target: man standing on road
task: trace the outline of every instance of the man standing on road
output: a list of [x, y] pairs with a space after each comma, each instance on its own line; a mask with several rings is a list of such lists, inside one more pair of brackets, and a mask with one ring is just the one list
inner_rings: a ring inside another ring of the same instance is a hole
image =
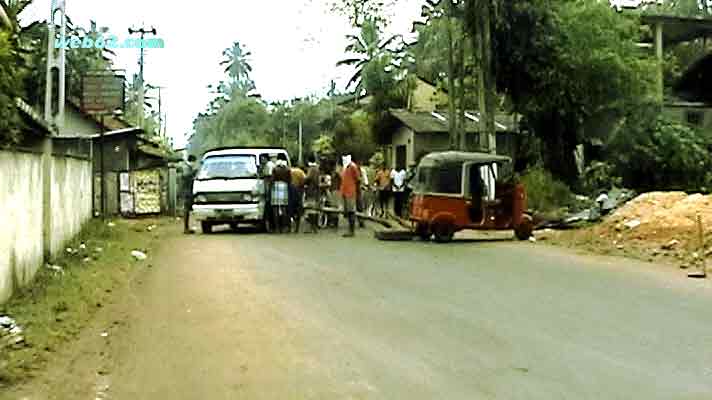
[[184, 234], [192, 234], [196, 232], [190, 228], [189, 220], [193, 202], [193, 184], [197, 171], [195, 164], [196, 162], [196, 157], [192, 155], [189, 155], [182, 177], [182, 189], [184, 197]]
[[274, 232], [282, 233], [289, 228], [289, 217], [288, 213], [289, 199], [289, 185], [291, 181], [291, 176], [290, 171], [287, 165], [285, 154], [279, 154], [278, 159], [273, 170], [272, 178], [271, 199], [272, 210], [274, 215], [273, 219], [275, 226]]
[[350, 154], [342, 157], [343, 163], [343, 169], [341, 173], [341, 181], [340, 190], [343, 200], [344, 212], [348, 220], [349, 227], [349, 231], [342, 236], [347, 237], [354, 237], [355, 233], [357, 197], [360, 184], [360, 170], [356, 164], [352, 162]]
[[392, 187], [394, 198], [394, 203], [395, 213], [397, 217], [402, 217], [405, 198], [405, 184], [407, 174], [405, 170], [402, 166], [398, 166], [395, 170], [391, 171], [391, 175]]
[[310, 227], [310, 233], [318, 233], [318, 217], [319, 213], [314, 208], [321, 206], [320, 202], [321, 194], [320, 170], [313, 155], [310, 155], [308, 159], [308, 168], [304, 183], [305, 187], [305, 200], [304, 205], [309, 208], [306, 212], [306, 219]]
[[376, 174], [375, 182], [376, 188], [378, 195], [378, 209], [377, 216], [385, 217], [388, 207], [390, 197], [391, 185], [390, 171], [383, 163], [379, 168]]
[[300, 231], [301, 220], [303, 216], [304, 200], [304, 189], [306, 174], [300, 167], [293, 167], [290, 171], [291, 183], [290, 188], [291, 188], [289, 196], [290, 210], [290, 216], [294, 224], [294, 233], [299, 233]]

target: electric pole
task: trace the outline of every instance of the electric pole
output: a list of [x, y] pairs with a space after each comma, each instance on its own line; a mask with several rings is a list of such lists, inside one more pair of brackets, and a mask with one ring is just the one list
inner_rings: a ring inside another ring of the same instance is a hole
[[139, 29], [128, 28], [129, 35], [140, 34], [141, 42], [140, 49], [139, 68], [139, 89], [138, 126], [143, 129], [144, 119], [144, 100], [145, 96], [144, 75], [144, 36], [149, 33], [155, 36], [157, 34], [157, 30], [153, 27], [146, 29], [143, 26]]

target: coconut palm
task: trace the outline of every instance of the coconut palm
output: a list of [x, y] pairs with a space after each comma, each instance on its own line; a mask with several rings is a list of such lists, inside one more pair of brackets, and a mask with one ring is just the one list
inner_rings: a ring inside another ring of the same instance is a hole
[[224, 50], [223, 55], [224, 58], [220, 65], [225, 65], [225, 71], [230, 78], [229, 88], [231, 93], [237, 91], [245, 95], [250, 91], [254, 89], [254, 83], [249, 76], [252, 71], [249, 58], [252, 54], [237, 41], [231, 47]]
[[372, 20], [367, 20], [360, 26], [360, 35], [348, 35], [347, 38], [352, 42], [344, 49], [348, 53], [354, 54], [355, 56], [338, 62], [336, 66], [351, 66], [357, 68], [354, 74], [347, 84], [347, 89], [355, 84], [357, 93], [363, 89], [364, 83], [365, 72], [368, 66], [377, 63], [382, 65], [385, 64], [387, 69], [390, 66], [395, 66], [392, 60], [396, 54], [388, 48], [401, 36], [395, 35], [383, 40], [380, 38], [382, 33], [376, 21]]

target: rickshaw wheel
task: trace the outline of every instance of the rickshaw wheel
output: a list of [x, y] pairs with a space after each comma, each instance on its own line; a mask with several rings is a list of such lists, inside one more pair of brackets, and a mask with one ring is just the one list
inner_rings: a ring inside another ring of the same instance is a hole
[[454, 227], [450, 224], [446, 222], [435, 222], [432, 229], [435, 239], [435, 241], [439, 243], [446, 243], [452, 241], [454, 234]]
[[415, 233], [421, 240], [425, 241], [429, 241], [432, 235], [427, 224], [419, 223], [416, 227]]
[[533, 220], [531, 216], [527, 215], [523, 215], [522, 221], [519, 225], [515, 227], [514, 232], [515, 230], [515, 236], [520, 240], [528, 240], [532, 236], [533, 230]]

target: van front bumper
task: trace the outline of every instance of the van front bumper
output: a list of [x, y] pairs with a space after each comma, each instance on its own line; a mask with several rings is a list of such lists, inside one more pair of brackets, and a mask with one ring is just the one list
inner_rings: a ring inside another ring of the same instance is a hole
[[194, 204], [192, 207], [192, 215], [196, 220], [220, 223], [245, 222], [262, 222], [264, 215], [264, 205], [260, 204], [234, 204], [204, 205]]

